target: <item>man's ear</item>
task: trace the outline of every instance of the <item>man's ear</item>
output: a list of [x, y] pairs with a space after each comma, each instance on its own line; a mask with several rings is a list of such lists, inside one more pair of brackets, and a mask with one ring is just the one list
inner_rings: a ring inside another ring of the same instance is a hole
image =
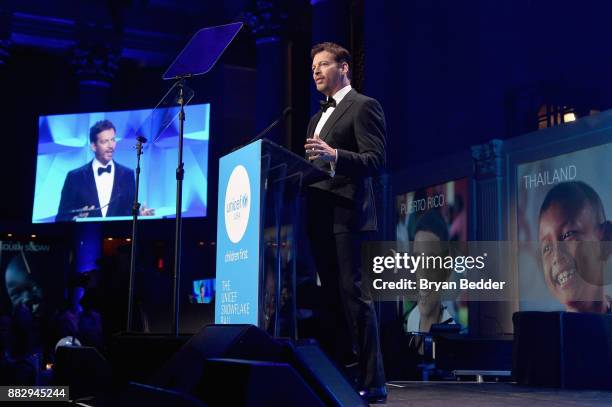
[[612, 221], [607, 220], [600, 224], [601, 260], [606, 262], [612, 254]]
[[93, 152], [95, 152], [95, 143], [90, 143], [90, 147]]

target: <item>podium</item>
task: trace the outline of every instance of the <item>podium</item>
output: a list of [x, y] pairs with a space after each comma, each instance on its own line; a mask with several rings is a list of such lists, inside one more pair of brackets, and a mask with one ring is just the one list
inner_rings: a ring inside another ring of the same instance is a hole
[[267, 139], [260, 139], [220, 158], [219, 170], [217, 233], [215, 324], [253, 324], [273, 335], [297, 338], [295, 289], [296, 285], [296, 260], [299, 247], [299, 227], [301, 212], [301, 195], [304, 186], [329, 178], [329, 174], [319, 169], [303, 158]]

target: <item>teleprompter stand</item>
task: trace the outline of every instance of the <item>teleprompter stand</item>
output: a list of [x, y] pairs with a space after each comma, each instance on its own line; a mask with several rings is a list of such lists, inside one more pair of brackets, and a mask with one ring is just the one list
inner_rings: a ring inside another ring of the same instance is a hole
[[176, 216], [173, 285], [173, 312], [172, 332], [177, 336], [179, 329], [179, 299], [181, 260], [182, 214], [182, 193], [184, 173], [183, 152], [185, 114], [184, 110], [185, 100], [185, 84], [188, 78], [205, 74], [211, 70], [242, 27], [242, 22], [201, 29], [195, 34], [163, 75], [163, 80], [174, 80], [178, 85], [178, 103], [180, 107], [179, 118], [179, 134], [178, 163], [176, 171]]

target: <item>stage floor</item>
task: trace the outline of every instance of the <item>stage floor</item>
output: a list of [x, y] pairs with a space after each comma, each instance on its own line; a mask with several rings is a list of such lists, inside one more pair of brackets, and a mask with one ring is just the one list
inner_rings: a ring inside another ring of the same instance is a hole
[[445, 407], [449, 406], [476, 407], [528, 406], [535, 407], [548, 406], [553, 407], [612, 406], [612, 392], [608, 391], [578, 390], [570, 390], [527, 387], [509, 383], [441, 382], [392, 382], [388, 387], [389, 392], [386, 407]]

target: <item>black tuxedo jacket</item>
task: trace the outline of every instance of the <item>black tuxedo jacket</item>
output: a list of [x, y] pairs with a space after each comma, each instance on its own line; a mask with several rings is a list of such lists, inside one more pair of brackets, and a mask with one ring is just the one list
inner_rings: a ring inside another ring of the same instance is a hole
[[[69, 172], [66, 177], [62, 190], [56, 221], [70, 221], [78, 213], [71, 213], [70, 211], [93, 205], [97, 208], [101, 207], [100, 206], [99, 200], [92, 167], [92, 160], [85, 165]], [[113, 187], [106, 217], [119, 216], [128, 216], [132, 214], [132, 209], [135, 193], [135, 182], [134, 171], [113, 161], [113, 165], [115, 166]], [[97, 209], [89, 212], [89, 217], [102, 217], [101, 209]]]
[[[337, 233], [378, 230], [374, 194], [372, 184], [372, 176], [378, 175], [385, 165], [386, 127], [383, 110], [377, 101], [351, 89], [336, 107], [320, 132], [319, 137], [339, 153], [334, 177], [312, 185], [309, 189], [309, 216], [327, 216], [320, 220], [333, 223], [333, 232]], [[308, 138], [313, 137], [316, 126], [323, 112], [319, 111], [309, 122], [307, 133]], [[330, 163], [319, 159], [313, 164], [329, 172]]]

